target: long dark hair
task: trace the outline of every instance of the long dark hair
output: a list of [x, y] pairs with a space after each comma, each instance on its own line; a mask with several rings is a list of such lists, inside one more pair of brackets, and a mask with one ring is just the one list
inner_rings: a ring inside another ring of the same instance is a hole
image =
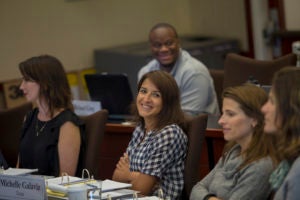
[[[160, 92], [162, 96], [162, 102], [163, 104], [161, 112], [157, 115], [156, 129], [160, 129], [170, 124], [175, 123], [179, 125], [185, 132], [186, 126], [184, 114], [181, 108], [180, 101], [180, 94], [179, 89], [175, 80], [170, 74], [166, 72], [161, 70], [156, 70], [158, 71], [153, 71], [145, 74], [141, 79], [138, 84], [138, 93], [142, 85], [145, 80], [148, 79], [157, 87]], [[142, 124], [144, 129], [144, 120], [138, 113], [135, 101], [132, 107], [132, 113], [135, 117], [135, 121]]]
[[71, 100], [71, 92], [65, 72], [62, 63], [56, 58], [52, 56], [48, 55], [40, 55], [42, 56], [32, 57], [24, 61], [19, 64], [19, 69], [25, 80], [30, 80], [34, 81], [40, 85], [39, 97], [45, 100], [49, 107], [51, 117], [53, 117], [55, 109], [61, 109], [59, 108], [69, 109], [73, 110], [73, 106]]
[[285, 159], [292, 162], [300, 155], [300, 68], [296, 67], [285, 67], [275, 73], [272, 84], [272, 91], [274, 95], [275, 99], [276, 111], [276, 120], [280, 122], [279, 133], [275, 136], [277, 136], [277, 153], [280, 161], [281, 160]]

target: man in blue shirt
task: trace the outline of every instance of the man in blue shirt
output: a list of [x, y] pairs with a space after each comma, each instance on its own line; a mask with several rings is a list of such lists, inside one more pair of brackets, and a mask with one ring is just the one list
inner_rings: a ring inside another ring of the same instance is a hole
[[201, 113], [219, 114], [219, 111], [216, 93], [214, 87], [213, 81], [208, 70], [205, 65], [198, 60], [194, 58], [186, 51], [180, 48], [179, 38], [176, 30], [172, 25], [165, 23], [158, 23], [150, 30], [149, 39], [151, 49], [154, 59], [141, 69], [138, 74], [138, 81], [145, 73], [156, 70], [163, 70], [169, 72], [175, 79], [180, 90], [181, 98], [181, 106], [184, 112], [193, 115], [197, 115]]

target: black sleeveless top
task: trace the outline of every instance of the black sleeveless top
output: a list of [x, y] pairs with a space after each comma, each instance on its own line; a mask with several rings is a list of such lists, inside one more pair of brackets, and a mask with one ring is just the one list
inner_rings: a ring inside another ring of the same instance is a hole
[[52, 119], [46, 122], [42, 122], [37, 118], [38, 110], [39, 109], [35, 108], [26, 115], [26, 119], [23, 125], [20, 142], [19, 157], [19, 167], [21, 168], [38, 169], [37, 174], [44, 175], [55, 176], [59, 176], [60, 171], [59, 166], [58, 144], [60, 128], [65, 122], [69, 121], [73, 123], [80, 128], [81, 140], [81, 144], [80, 151], [76, 173], [76, 176], [81, 176], [81, 172], [83, 168], [84, 156], [85, 149], [86, 143], [83, 123], [80, 121], [79, 117], [74, 114], [71, 110], [64, 110], [58, 115]]

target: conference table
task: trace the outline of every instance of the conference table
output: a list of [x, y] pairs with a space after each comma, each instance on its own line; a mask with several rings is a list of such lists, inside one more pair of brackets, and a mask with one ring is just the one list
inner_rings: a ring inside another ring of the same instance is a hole
[[[134, 126], [129, 124], [115, 123], [107, 122], [105, 132], [102, 144], [100, 148], [100, 155], [99, 160], [100, 164], [99, 175], [100, 179], [104, 180], [107, 179], [111, 179], [113, 172], [118, 161], [125, 151], [134, 130]], [[216, 162], [220, 157], [222, 153], [225, 142], [223, 138], [222, 128], [217, 124], [218, 117], [214, 116], [209, 116], [208, 120], [207, 127], [205, 134], [205, 140], [203, 144], [202, 149], [200, 163], [200, 174], [201, 178], [205, 176], [214, 166]]]

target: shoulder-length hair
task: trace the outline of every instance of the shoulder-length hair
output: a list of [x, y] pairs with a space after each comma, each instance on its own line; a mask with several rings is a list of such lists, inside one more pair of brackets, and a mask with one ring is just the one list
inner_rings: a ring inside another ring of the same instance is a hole
[[[156, 126], [157, 130], [161, 129], [167, 125], [175, 123], [179, 125], [183, 130], [186, 130], [185, 119], [184, 114], [181, 108], [180, 101], [180, 94], [179, 89], [175, 80], [170, 74], [166, 72], [161, 70], [149, 72], [142, 77], [138, 84], [138, 94], [143, 83], [146, 79], [150, 80], [157, 88], [161, 94], [162, 98], [162, 109], [157, 117]], [[144, 125], [145, 126], [143, 117], [138, 114], [136, 103], [136, 98], [132, 108], [132, 113], [134, 117], [135, 122], [140, 123], [144, 129]]]
[[71, 100], [71, 92], [65, 72], [62, 63], [56, 58], [52, 56], [48, 55], [40, 55], [42, 56], [32, 57], [24, 61], [19, 64], [19, 69], [25, 80], [30, 80], [35, 82], [40, 85], [39, 98], [44, 100], [48, 105], [51, 117], [53, 117], [55, 109], [61, 109], [59, 108], [69, 109], [73, 110], [73, 106]]
[[277, 152], [279, 160], [286, 159], [292, 163], [300, 154], [300, 68], [296, 67], [285, 67], [275, 73], [272, 83], [272, 91], [274, 95], [275, 99], [276, 111], [276, 120], [280, 122], [279, 133], [275, 136], [277, 136]]
[[[254, 127], [253, 132], [252, 138], [248, 147], [242, 154], [243, 160], [238, 170], [239, 170], [251, 163], [264, 157], [269, 156], [275, 161], [273, 148], [272, 143], [272, 136], [264, 134], [264, 116], [262, 112], [261, 113], [261, 108], [268, 98], [267, 93], [261, 88], [255, 85], [251, 84], [244, 84], [244, 85], [226, 88], [223, 93], [222, 98], [228, 98], [238, 103], [239, 107], [245, 114], [247, 116], [257, 121], [257, 125]], [[223, 160], [226, 154], [236, 143], [232, 141], [226, 144], [224, 148], [223, 155]]]

